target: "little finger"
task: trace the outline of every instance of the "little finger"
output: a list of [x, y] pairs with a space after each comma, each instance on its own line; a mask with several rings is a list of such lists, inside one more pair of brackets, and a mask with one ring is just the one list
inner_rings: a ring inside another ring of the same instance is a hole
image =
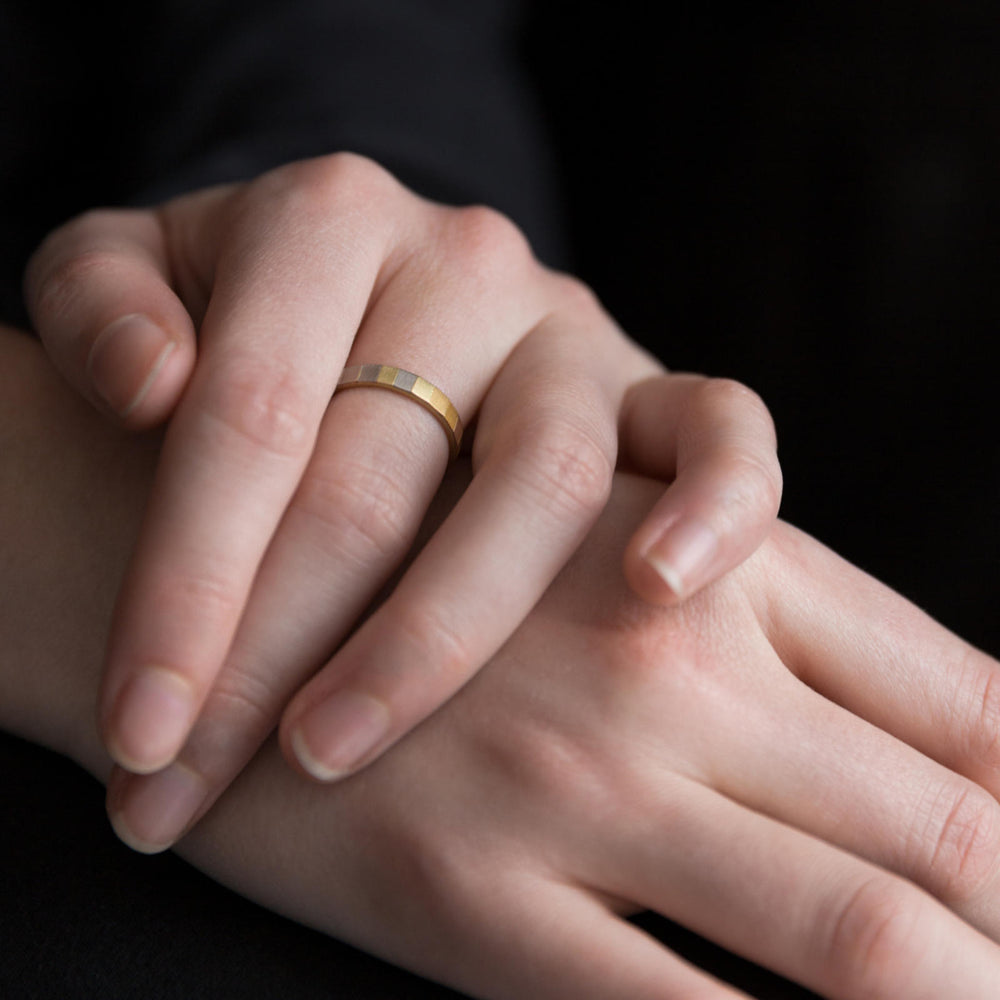
[[782, 524], [774, 537], [783, 553], [792, 556], [774, 568], [784, 576], [775, 580], [787, 598], [769, 610], [769, 635], [785, 661], [813, 689], [956, 772], [962, 774], [1000, 798], [1000, 662], [968, 644], [897, 593], [790, 526]]
[[745, 560], [767, 536], [778, 513], [783, 484], [773, 422], [760, 397], [738, 382], [692, 375], [663, 374], [632, 386], [624, 400], [620, 429], [621, 458], [639, 473], [673, 482], [636, 532], [627, 547], [624, 566], [631, 587], [643, 598], [657, 604], [675, 604]]
[[[340, 778], [372, 760], [455, 693], [511, 635], [571, 555], [604, 506], [614, 468], [616, 411], [621, 392], [634, 374], [604, 363], [600, 354], [581, 345], [581, 334], [551, 316], [519, 345], [496, 381], [481, 413], [473, 462], [480, 466], [462, 499], [400, 580], [386, 603], [367, 621], [319, 675], [298, 694], [284, 715], [282, 731], [288, 756], [320, 781]], [[636, 352], [628, 363], [648, 365]]]
[[[1000, 873], [1000, 805], [986, 790], [790, 678], [768, 685], [766, 701], [742, 707], [743, 725], [731, 729], [713, 744], [713, 787], [749, 807], [838, 846], [915, 882], [990, 936], [1000, 940], [1000, 915], [996, 887]], [[777, 745], [771, 721], [779, 710], [785, 721]]]

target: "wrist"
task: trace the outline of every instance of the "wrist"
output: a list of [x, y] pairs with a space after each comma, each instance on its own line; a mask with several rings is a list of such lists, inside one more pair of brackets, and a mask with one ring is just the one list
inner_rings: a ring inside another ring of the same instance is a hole
[[136, 441], [111, 428], [65, 387], [35, 340], [0, 325], [0, 610], [0, 727], [68, 755], [99, 774], [106, 766], [94, 722], [103, 646], [116, 588], [137, 526], [141, 500], [151, 467], [153, 447], [137, 449]]

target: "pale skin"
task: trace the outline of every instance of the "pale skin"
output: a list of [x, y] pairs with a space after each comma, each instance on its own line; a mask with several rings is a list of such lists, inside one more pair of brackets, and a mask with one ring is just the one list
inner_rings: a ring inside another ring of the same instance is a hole
[[[712, 1000], [740, 995], [686, 964], [620, 918], [635, 909], [655, 910], [836, 1000], [993, 998], [1000, 975], [998, 868], [997, 663], [807, 536], [780, 522], [746, 564], [678, 607], [663, 609], [635, 599], [618, 573], [619, 553], [663, 490], [660, 483], [618, 476], [608, 509], [540, 603], [495, 657], [451, 702], [365, 771], [330, 788], [295, 775], [271, 741], [177, 849], [195, 864], [261, 903], [482, 998], [639, 998]], [[157, 439], [128, 437], [92, 417], [52, 376], [35, 343], [0, 333], [0, 521], [4, 535], [0, 612], [0, 725], [68, 754], [106, 780], [112, 769], [93, 723], [104, 637], [155, 463]]]
[[[777, 512], [782, 486], [771, 416], [756, 395], [734, 382], [672, 375], [625, 337], [583, 284], [541, 265], [513, 224], [487, 208], [450, 209], [418, 198], [372, 161], [341, 154], [288, 165], [249, 183], [200, 191], [148, 210], [90, 212], [51, 234], [29, 264], [25, 290], [33, 320], [57, 368], [104, 415], [133, 430], [170, 422], [150, 499], [112, 621], [98, 708], [104, 742], [123, 774], [116, 827], [126, 841], [147, 851], [168, 847], [239, 772], [281, 715], [289, 757], [319, 780], [336, 780], [369, 763], [455, 693], [505, 642], [579, 544], [604, 506], [617, 462], [675, 481], [637, 527], [625, 556], [629, 580], [646, 600], [673, 605], [744, 559], [764, 538]], [[370, 623], [337, 649], [408, 550], [448, 462], [447, 440], [432, 416], [408, 400], [370, 388], [331, 396], [345, 364], [387, 363], [418, 373], [445, 391], [465, 419], [474, 477], [450, 515]], [[136, 831], [132, 795], [145, 800], [145, 837]], [[154, 839], [147, 819], [156, 794], [161, 818]]]

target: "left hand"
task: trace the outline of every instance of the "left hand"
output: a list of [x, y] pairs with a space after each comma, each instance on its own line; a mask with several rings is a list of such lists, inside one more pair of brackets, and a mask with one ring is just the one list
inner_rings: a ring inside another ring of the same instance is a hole
[[[273, 726], [289, 697], [320, 669], [295, 703], [295, 756], [315, 777], [334, 779], [368, 763], [455, 692], [505, 642], [573, 552], [604, 505], [615, 465], [620, 412], [623, 456], [648, 473], [678, 477], [638, 532], [628, 558], [633, 584], [654, 601], [674, 602], [742, 560], [761, 540], [775, 516], [781, 486], [770, 418], [757, 396], [731, 382], [665, 375], [659, 365], [626, 339], [582, 284], [542, 267], [513, 225], [489, 209], [451, 209], [419, 199], [374, 163], [341, 154], [283, 167], [247, 184], [201, 191], [148, 211], [91, 212], [51, 235], [28, 267], [28, 305], [52, 359], [85, 396], [132, 428], [171, 419], [141, 535], [120, 594], [107, 657], [101, 705], [103, 736], [116, 762], [134, 773], [154, 772], [178, 760], [206, 803], [232, 779]], [[447, 463], [446, 440], [428, 412], [388, 392], [332, 393], [343, 366], [375, 362], [405, 367], [444, 389], [466, 421], [475, 420], [472, 485], [383, 607], [343, 650], [326, 662], [408, 549]]]

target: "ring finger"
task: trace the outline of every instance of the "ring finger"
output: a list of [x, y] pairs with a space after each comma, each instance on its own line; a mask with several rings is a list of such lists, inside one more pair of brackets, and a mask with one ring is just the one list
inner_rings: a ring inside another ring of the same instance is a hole
[[[410, 547], [447, 458], [444, 435], [429, 414], [395, 394], [373, 391], [338, 394], [327, 412], [311, 464], [262, 565], [247, 610], [223, 670], [176, 764], [163, 773], [142, 778], [117, 776], [110, 787], [109, 808], [124, 839], [146, 851], [166, 847], [239, 771], [271, 728], [292, 691], [328, 657]], [[362, 651], [371, 655], [366, 672], [349, 649], [338, 655], [319, 679], [325, 694], [341, 682], [343, 662], [356, 666], [354, 685], [383, 683], [378, 694], [395, 707], [395, 736], [439, 704], [513, 631], [569, 555], [590, 522], [579, 512], [567, 517], [560, 507], [552, 511], [508, 469], [520, 453], [499, 449], [497, 461], [487, 460], [473, 492], [461, 503], [438, 546], [437, 566], [417, 561], [389, 603], [363, 628]], [[446, 616], [456, 603], [478, 617], [489, 606], [488, 621], [464, 629], [471, 638], [468, 656], [456, 670], [434, 674], [427, 666], [445, 658], [433, 635], [421, 650], [400, 650], [398, 609], [422, 600]], [[543, 329], [526, 347], [522, 372], [567, 370], [581, 359], [579, 331], [561, 337]], [[595, 365], [567, 377], [578, 393], [572, 406], [561, 383], [559, 406], [568, 413], [589, 411], [601, 393], [613, 429], [614, 388], [593, 383], [593, 370], [608, 372], [609, 366]], [[513, 371], [506, 374], [520, 399], [547, 407], [545, 391]], [[379, 330], [366, 324], [355, 350], [376, 351]], [[343, 738], [350, 722], [322, 720], [324, 740]], [[514, 558], [513, 572], [502, 572], [501, 560]], [[413, 683], [422, 687], [419, 704], [413, 698]], [[537, 420], [529, 404], [523, 410]], [[392, 331], [381, 331], [388, 344]]]
[[658, 812], [647, 799], [635, 824], [625, 823], [617, 812], [614, 828], [606, 832], [603, 850], [609, 864], [599, 886], [661, 913], [734, 952], [836, 1000], [940, 1000], [944, 995], [986, 1000], [994, 995], [1000, 968], [1000, 949], [912, 884], [830, 845], [745, 808], [697, 784], [683, 780], [663, 782]]
[[[202, 325], [199, 365], [169, 430], [143, 531], [116, 609], [102, 699], [102, 729], [113, 758], [133, 772], [157, 771], [175, 758], [221, 668], [265, 552], [305, 472], [319, 426], [355, 334], [372, 350], [419, 357], [428, 348], [425, 370], [451, 383], [451, 363], [463, 376], [457, 404], [470, 415], [511, 345], [530, 323], [523, 316], [535, 307], [532, 264], [523, 253], [505, 274], [482, 265], [497, 252], [483, 234], [483, 212], [430, 208], [384, 178], [379, 203], [400, 209], [391, 226], [332, 203], [325, 206], [322, 240], [303, 248], [301, 235], [316, 229], [316, 203], [276, 197], [274, 178], [266, 178], [256, 190], [256, 212], [239, 214], [238, 203], [211, 278], [212, 296]], [[504, 301], [505, 281], [525, 278], [523, 294]], [[420, 472], [435, 484], [432, 462]], [[339, 403], [331, 409], [350, 412], [356, 403]]]

